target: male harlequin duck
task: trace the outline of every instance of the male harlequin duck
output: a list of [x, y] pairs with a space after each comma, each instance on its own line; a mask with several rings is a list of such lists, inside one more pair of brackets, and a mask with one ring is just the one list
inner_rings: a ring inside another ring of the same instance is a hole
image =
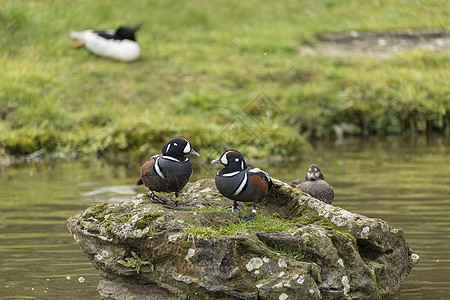
[[324, 176], [321, 171], [318, 165], [312, 164], [309, 168], [305, 179], [298, 179], [292, 182], [291, 186], [300, 190], [319, 200], [320, 200], [330, 205], [334, 199], [334, 192], [333, 187], [324, 180]]
[[127, 27], [120, 27], [116, 30], [88, 30], [76, 32], [71, 30], [68, 34], [68, 36], [81, 42], [72, 44], [73, 47], [80, 47], [84, 45], [93, 53], [100, 56], [123, 61], [134, 61], [140, 56], [140, 48], [136, 40], [135, 33], [142, 26], [138, 26], [133, 28]]
[[269, 175], [263, 171], [250, 165], [247, 165], [241, 153], [235, 150], [229, 150], [224, 152], [220, 158], [211, 162], [212, 163], [222, 163], [225, 167], [218, 172], [215, 178], [215, 183], [217, 188], [222, 195], [234, 201], [233, 206], [229, 209], [233, 212], [239, 211], [238, 205], [237, 201], [246, 202], [253, 202], [252, 214], [243, 218], [246, 221], [252, 221], [256, 213], [256, 204], [262, 199], [263, 199], [273, 184]]
[[177, 137], [167, 142], [162, 149], [162, 154], [156, 155], [153, 156], [142, 165], [141, 170], [141, 177], [137, 183], [137, 185], [144, 185], [149, 188], [149, 192], [152, 202], [165, 204], [166, 200], [155, 195], [153, 191], [160, 192], [175, 192], [175, 206], [178, 206], [180, 200], [179, 193], [189, 180], [192, 174], [192, 168], [191, 163], [185, 155], [190, 154], [200, 156], [197, 152], [193, 150], [188, 140], [182, 137]]

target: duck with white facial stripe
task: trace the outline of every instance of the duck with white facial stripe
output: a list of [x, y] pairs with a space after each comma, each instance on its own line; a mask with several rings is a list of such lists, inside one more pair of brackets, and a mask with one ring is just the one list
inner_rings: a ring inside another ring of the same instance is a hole
[[152, 202], [166, 204], [166, 199], [156, 196], [154, 192], [166, 192], [168, 193], [175, 192], [175, 201], [174, 206], [178, 206], [180, 201], [179, 193], [189, 180], [192, 174], [192, 168], [191, 163], [185, 155], [190, 154], [199, 156], [199, 154], [193, 150], [188, 140], [182, 137], [177, 137], [169, 141], [163, 146], [161, 154], [153, 156], [142, 165], [141, 170], [141, 176], [136, 185], [144, 185], [149, 188], [149, 195], [151, 198]]
[[300, 190], [319, 200], [320, 200], [330, 205], [334, 199], [334, 192], [333, 187], [324, 180], [324, 176], [321, 171], [318, 165], [312, 164], [308, 169], [305, 179], [298, 179], [292, 182], [291, 186]]
[[256, 204], [262, 199], [263, 199], [273, 184], [269, 175], [263, 171], [250, 165], [247, 165], [241, 153], [235, 150], [229, 150], [224, 152], [220, 158], [211, 162], [212, 163], [220, 163], [225, 166], [223, 169], [219, 170], [215, 178], [216, 187], [222, 195], [234, 201], [232, 206], [229, 210], [233, 212], [239, 212], [238, 201], [245, 202], [253, 202], [252, 214], [243, 218], [246, 221], [252, 221], [256, 214]]

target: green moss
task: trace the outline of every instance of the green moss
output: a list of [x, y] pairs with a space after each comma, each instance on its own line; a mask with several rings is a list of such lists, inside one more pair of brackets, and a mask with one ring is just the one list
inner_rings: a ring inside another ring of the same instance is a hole
[[151, 213], [145, 214], [142, 219], [137, 220], [134, 226], [138, 229], [143, 229], [152, 225], [153, 221], [158, 218], [164, 215], [164, 213], [162, 212], [153, 212]]
[[291, 215], [295, 215], [300, 216], [304, 213], [303, 212], [302, 210], [299, 211], [300, 206], [298, 202], [299, 201], [291, 201], [289, 208], [289, 211]]
[[180, 244], [181, 247], [184, 248], [191, 248], [192, 244], [192, 242], [188, 241], [181, 241]]
[[355, 248], [359, 253], [359, 250], [357, 246], [357, 241], [356, 237], [352, 234], [351, 233], [338, 230], [337, 231], [351, 238], [355, 247]]
[[83, 217], [86, 218], [93, 218], [101, 222], [103, 222], [105, 218], [104, 215], [104, 211], [108, 208], [109, 204], [110, 203], [101, 203], [89, 208], [90, 209], [86, 211]]
[[340, 227], [334, 224], [324, 221], [322, 221], [320, 225], [321, 226], [323, 226], [333, 228], [335, 231], [345, 235], [351, 238], [355, 247], [355, 249], [359, 249], [357, 247], [357, 242], [356, 237], [352, 234], [348, 232], [342, 231]]
[[93, 211], [98, 213], [103, 212], [107, 207], [108, 209], [109, 203], [104, 202], [106, 203], [102, 203], [95, 205], [92, 209]]
[[320, 217], [316, 216], [308, 218], [305, 221], [301, 222], [302, 224], [307, 225], [312, 224], [320, 220], [323, 220]]
[[337, 225], [327, 222], [323, 220], [322, 221], [320, 224], [320, 226], [328, 227], [332, 228], [337, 231], [340, 231], [340, 227], [337, 226]]
[[106, 232], [111, 233], [114, 227], [112, 224], [108, 224], [110, 225], [106, 226]]
[[118, 222], [123, 223], [127, 223], [131, 218], [132, 217], [131, 214], [124, 214], [126, 215], [119, 216], [117, 219]]
[[134, 224], [135, 228], [139, 229], [143, 229], [147, 227], [148, 225], [149, 227], [149, 223], [145, 221], [140, 220], [136, 221], [135, 226]]

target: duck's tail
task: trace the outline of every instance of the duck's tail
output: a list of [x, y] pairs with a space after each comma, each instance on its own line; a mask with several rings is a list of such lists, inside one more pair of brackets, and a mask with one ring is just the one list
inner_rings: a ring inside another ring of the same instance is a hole
[[68, 32], [68, 36], [73, 39], [79, 40], [83, 40], [86, 35], [89, 32], [93, 32], [90, 30], [86, 30], [84, 31], [70, 31]]

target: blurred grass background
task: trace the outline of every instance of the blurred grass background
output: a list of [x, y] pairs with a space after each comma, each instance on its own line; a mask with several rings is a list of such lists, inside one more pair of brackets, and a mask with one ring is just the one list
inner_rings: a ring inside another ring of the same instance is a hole
[[[245, 143], [247, 156], [295, 155], [309, 150], [309, 138], [334, 138], [333, 126], [338, 125], [349, 134], [425, 134], [433, 132], [450, 134], [450, 61], [448, 55], [416, 50], [382, 59], [362, 56], [335, 57], [319, 55], [299, 56], [300, 47], [317, 45], [317, 34], [337, 32], [413, 29], [449, 28], [450, 12], [447, 0], [360, 0], [214, 1], [164, 1], [122, 0], [100, 1], [74, 0], [56, 1], [2, 0], [0, 9], [0, 155], [30, 154], [42, 148], [47, 152], [143, 155], [158, 152], [165, 141], [177, 135], [187, 136], [196, 150], [212, 157], [229, 148], [240, 149]], [[142, 51], [141, 59], [133, 63], [121, 63], [94, 56], [85, 49], [73, 49], [68, 46], [67, 31], [74, 30], [116, 28], [120, 25], [134, 26], [141, 23], [143, 27], [136, 35]]]

